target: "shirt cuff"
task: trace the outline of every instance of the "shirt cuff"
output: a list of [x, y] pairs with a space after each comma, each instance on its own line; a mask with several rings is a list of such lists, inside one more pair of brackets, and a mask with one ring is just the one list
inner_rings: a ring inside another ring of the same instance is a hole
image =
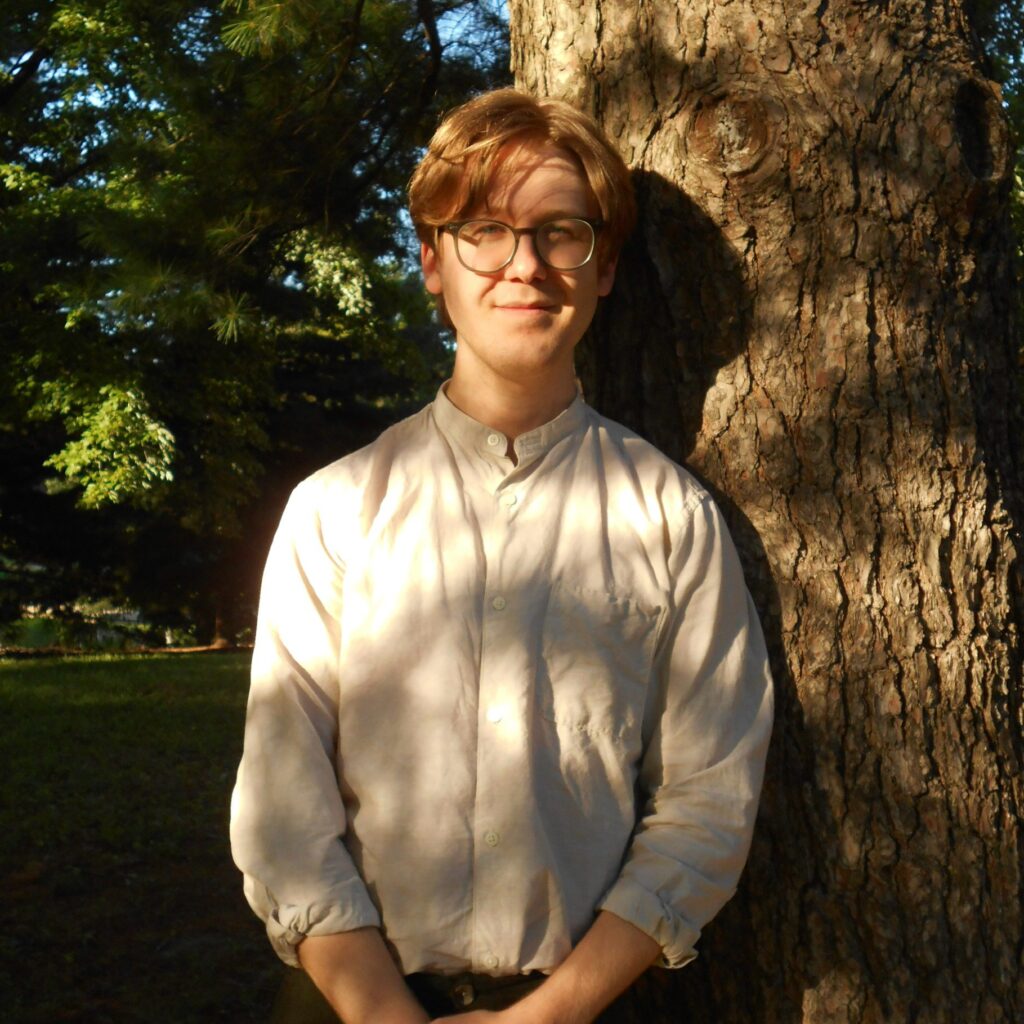
[[694, 946], [700, 935], [700, 930], [696, 928], [671, 907], [662, 902], [657, 894], [645, 889], [629, 878], [620, 878], [611, 888], [599, 906], [599, 910], [605, 910], [633, 925], [651, 937], [662, 948], [661, 956], [655, 965], [668, 968], [680, 968], [694, 960], [698, 954]]
[[380, 914], [365, 891], [354, 886], [343, 904], [329, 902], [298, 905], [279, 903], [273, 900], [265, 888], [246, 877], [246, 895], [254, 909], [265, 921], [267, 934], [272, 947], [282, 961], [291, 967], [300, 967], [297, 952], [298, 945], [308, 936], [334, 934], [366, 927], [381, 927]]

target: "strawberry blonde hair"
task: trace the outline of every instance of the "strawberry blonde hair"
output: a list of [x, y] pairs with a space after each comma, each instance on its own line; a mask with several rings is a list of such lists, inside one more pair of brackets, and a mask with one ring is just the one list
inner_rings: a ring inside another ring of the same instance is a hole
[[624, 162], [593, 118], [561, 100], [542, 98], [508, 88], [484, 93], [450, 112], [442, 121], [412, 177], [408, 188], [410, 213], [420, 241], [436, 249], [439, 228], [482, 206], [505, 160], [520, 147], [553, 145], [567, 152], [577, 162], [596, 199], [604, 226], [599, 235], [599, 260], [615, 258], [633, 226], [636, 215], [631, 177]]

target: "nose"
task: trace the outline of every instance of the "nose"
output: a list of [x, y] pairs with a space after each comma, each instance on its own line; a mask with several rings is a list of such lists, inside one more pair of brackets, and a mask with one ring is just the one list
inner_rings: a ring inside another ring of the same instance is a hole
[[531, 234], [523, 234], [519, 236], [518, 245], [512, 260], [505, 269], [506, 279], [521, 280], [527, 281], [542, 278], [546, 275], [546, 266], [540, 259], [537, 253], [535, 236]]

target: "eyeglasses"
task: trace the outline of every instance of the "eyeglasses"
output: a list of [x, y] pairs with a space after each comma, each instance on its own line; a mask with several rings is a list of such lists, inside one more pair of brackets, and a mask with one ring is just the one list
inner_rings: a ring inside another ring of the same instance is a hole
[[531, 228], [514, 228], [500, 221], [484, 219], [476, 219], [445, 224], [441, 229], [453, 234], [457, 257], [462, 265], [471, 271], [485, 274], [497, 272], [509, 265], [515, 257], [521, 236], [528, 235], [533, 237], [535, 249], [541, 262], [554, 270], [567, 271], [579, 269], [589, 262], [595, 250], [597, 232], [603, 225], [602, 221], [583, 218], [557, 218]]

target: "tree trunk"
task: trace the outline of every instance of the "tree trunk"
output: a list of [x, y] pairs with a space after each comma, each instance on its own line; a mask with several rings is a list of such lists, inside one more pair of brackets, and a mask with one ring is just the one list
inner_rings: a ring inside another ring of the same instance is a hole
[[699, 961], [680, 973], [652, 972], [637, 998], [636, 1020], [718, 1024], [901, 1024], [1019, 1024], [1024, 1018], [1022, 901], [1022, 586], [1017, 554], [1024, 515], [1008, 212], [1010, 143], [996, 88], [984, 78], [960, 0], [875, 3], [724, 0], [717, 2], [510, 0], [513, 64], [521, 88], [568, 99], [595, 114], [635, 170], [641, 212], [638, 230], [580, 360], [585, 389], [591, 402], [688, 464], [717, 494], [730, 521], [772, 649], [779, 710], [758, 831], [741, 891], [702, 938]]

